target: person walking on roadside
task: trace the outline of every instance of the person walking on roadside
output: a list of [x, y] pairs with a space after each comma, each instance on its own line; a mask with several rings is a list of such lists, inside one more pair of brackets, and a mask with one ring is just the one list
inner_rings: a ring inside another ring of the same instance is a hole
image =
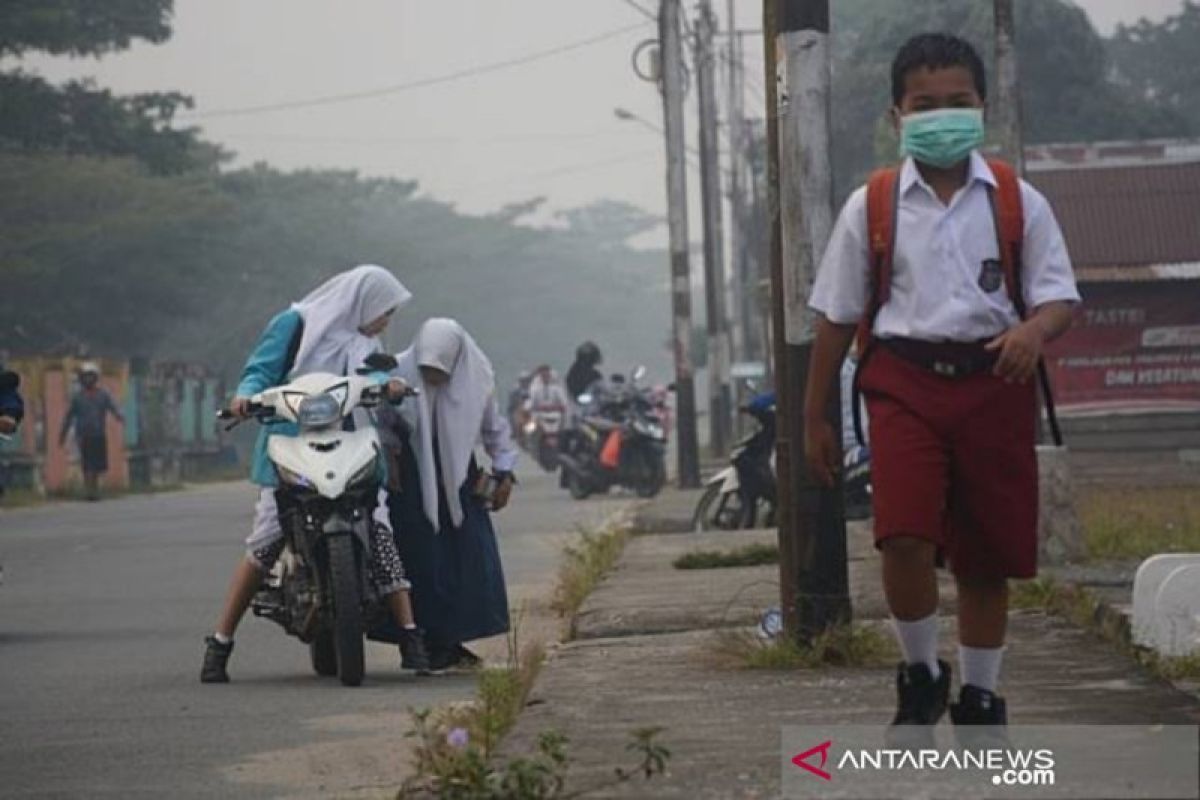
[[[875, 544], [882, 552], [882, 581], [903, 656], [897, 672], [898, 707], [888, 736], [899, 745], [932, 746], [933, 727], [948, 708], [959, 739], [985, 735], [1008, 723], [1006, 701], [997, 693], [1007, 626], [1008, 578], [1032, 578], [1037, 572], [1038, 474], [1035, 447], [1037, 421], [1035, 386], [1045, 345], [1068, 330], [1079, 296], [1062, 234], [1047, 200], [1004, 163], [985, 159], [977, 150], [984, 144], [985, 69], [970, 43], [945, 33], [917, 35], [901, 47], [892, 65], [892, 118], [907, 157], [899, 168], [879, 171], [846, 202], [832, 233], [809, 302], [818, 317], [804, 408], [806, 458], [816, 480], [830, 487], [841, 464], [838, 442], [823, 412], [850, 343], [859, 331], [860, 363], [857, 382], [869, 410]], [[957, 703], [949, 704], [951, 667], [938, 658], [938, 597], [935, 567], [944, 557], [957, 582], [960, 688]]]
[[99, 385], [100, 369], [94, 362], [86, 362], [80, 367], [78, 375], [80, 389], [72, 398], [68, 411], [63, 421], [59, 436], [59, 447], [65, 446], [70, 431], [74, 427], [84, 481], [86, 500], [95, 502], [100, 499], [99, 480], [108, 469], [108, 444], [105, 421], [110, 413], [121, 425], [125, 421], [109, 393]]

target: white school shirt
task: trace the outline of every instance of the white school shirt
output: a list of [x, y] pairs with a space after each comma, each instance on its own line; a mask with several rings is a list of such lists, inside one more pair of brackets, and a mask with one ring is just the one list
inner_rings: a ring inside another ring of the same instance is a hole
[[[900, 337], [934, 341], [972, 342], [993, 337], [1020, 322], [1004, 283], [989, 293], [979, 284], [985, 262], [1000, 259], [994, 217], [987, 191], [998, 184], [985, 159], [976, 152], [971, 157], [967, 182], [946, 206], [921, 176], [911, 158], [905, 160], [898, 177], [900, 196], [890, 297], [876, 318], [873, 333], [880, 338]], [[870, 287], [871, 258], [868, 231], [865, 185], [851, 196], [840, 213], [818, 271], [808, 305], [835, 324], [857, 324], [866, 310]], [[1080, 297], [1061, 230], [1045, 197], [1025, 181], [1020, 182], [1024, 218], [1023, 291], [1028, 310], [1056, 301], [1078, 302]]]

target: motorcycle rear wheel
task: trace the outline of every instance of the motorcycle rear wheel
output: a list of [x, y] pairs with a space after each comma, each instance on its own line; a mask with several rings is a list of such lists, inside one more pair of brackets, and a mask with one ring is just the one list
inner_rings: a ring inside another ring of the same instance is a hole
[[334, 625], [333, 636], [336, 654], [337, 674], [343, 685], [358, 686], [362, 682], [365, 670], [364, 655], [362, 600], [359, 581], [359, 572], [353, 539], [347, 535], [339, 535], [328, 539], [329, 570], [334, 608]]
[[332, 631], [320, 631], [309, 645], [312, 668], [317, 675], [327, 677], [336, 676], [338, 672], [336, 645]]

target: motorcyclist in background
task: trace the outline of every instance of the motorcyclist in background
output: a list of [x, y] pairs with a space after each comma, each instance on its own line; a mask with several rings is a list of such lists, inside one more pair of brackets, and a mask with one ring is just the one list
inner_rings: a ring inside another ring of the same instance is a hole
[[548, 364], [542, 364], [536, 370], [530, 386], [525, 406], [530, 412], [542, 409], [552, 409], [561, 411], [565, 413], [570, 409], [571, 403], [566, 390], [558, 376]]
[[[19, 391], [19, 378], [15, 373], [8, 371], [0, 363], [0, 436], [9, 436], [15, 433], [24, 415], [24, 404]], [[4, 476], [2, 466], [0, 464], [0, 497], [4, 492]]]
[[524, 427], [528, 416], [526, 408], [530, 392], [530, 386], [533, 379], [533, 373], [527, 369], [519, 374], [518, 381], [509, 392], [507, 400], [506, 415], [514, 435], [521, 447], [525, 447], [524, 436]]
[[576, 400], [594, 384], [605, 378], [598, 368], [603, 361], [602, 354], [597, 345], [591, 341], [586, 341], [577, 348], [576, 357], [567, 374], [566, 381], [568, 391], [572, 400]]
[[19, 391], [19, 380], [16, 374], [6, 370], [0, 363], [0, 434], [9, 435], [14, 434], [24, 415], [24, 403]]

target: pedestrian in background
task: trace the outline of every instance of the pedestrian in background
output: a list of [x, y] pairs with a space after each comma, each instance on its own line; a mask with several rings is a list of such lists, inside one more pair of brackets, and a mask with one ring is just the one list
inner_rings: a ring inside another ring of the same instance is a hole
[[74, 428], [85, 486], [85, 496], [88, 501], [100, 500], [99, 479], [108, 469], [108, 444], [106, 430], [107, 415], [111, 414], [119, 423], [124, 424], [124, 418], [116, 406], [110, 394], [99, 385], [100, 369], [94, 362], [86, 362], [80, 368], [78, 377], [80, 389], [73, 397], [60, 431], [59, 440], [60, 447], [65, 446], [69, 432]]

